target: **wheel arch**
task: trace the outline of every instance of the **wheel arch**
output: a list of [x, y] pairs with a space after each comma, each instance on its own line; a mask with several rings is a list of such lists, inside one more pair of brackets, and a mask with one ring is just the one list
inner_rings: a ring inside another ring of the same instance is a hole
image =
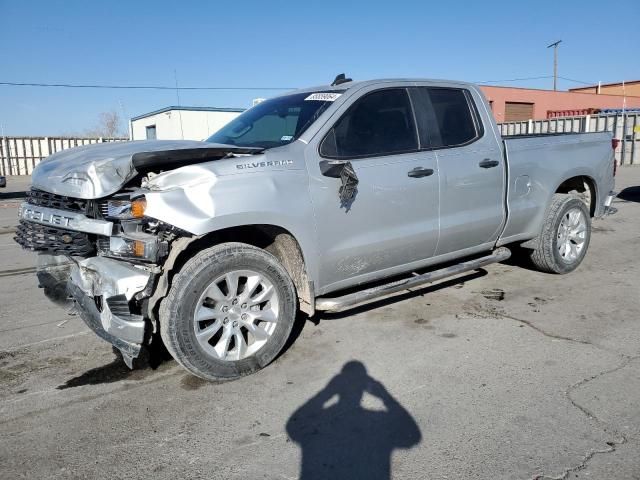
[[[544, 191], [544, 196], [540, 197], [540, 203], [544, 206], [539, 211], [540, 215], [535, 217], [533, 221], [529, 224], [528, 230], [533, 234], [529, 237], [525, 237], [523, 242], [518, 245], [525, 248], [533, 248], [543, 226], [545, 217], [549, 209], [555, 194], [569, 194], [573, 192], [577, 193], [577, 195], [586, 205], [592, 219], [596, 215], [598, 204], [598, 196], [597, 183], [593, 177], [581, 170], [572, 172], [558, 180], [555, 186]], [[499, 243], [499, 245], [508, 243], [508, 242]]]
[[575, 175], [564, 180], [558, 184], [553, 193], [567, 194], [573, 192], [577, 192], [579, 197], [587, 204], [591, 217], [595, 217], [596, 209], [598, 204], [597, 199], [598, 194], [597, 189], [597, 184], [591, 176], [587, 175]]
[[172, 280], [175, 274], [180, 271], [183, 265], [198, 252], [210, 247], [227, 242], [240, 242], [263, 249], [276, 257], [281, 263], [290, 276], [296, 289], [300, 309], [311, 317], [314, 313], [315, 299], [314, 287], [300, 243], [290, 231], [278, 225], [266, 224], [249, 224], [225, 228], [207, 233], [199, 236], [181, 237], [172, 243], [170, 252], [158, 281], [155, 291], [149, 300], [147, 314], [152, 321], [157, 322], [160, 303], [166, 296], [170, 289]]

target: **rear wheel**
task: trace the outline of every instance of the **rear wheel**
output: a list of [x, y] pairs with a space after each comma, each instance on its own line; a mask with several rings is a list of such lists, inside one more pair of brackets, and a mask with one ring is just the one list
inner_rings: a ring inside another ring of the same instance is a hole
[[274, 256], [256, 247], [238, 243], [226, 243], [205, 250], [189, 260], [175, 277], [169, 293], [162, 303], [160, 311], [161, 332], [164, 343], [176, 361], [192, 373], [207, 380], [231, 379], [250, 374], [264, 367], [277, 356], [288, 338], [295, 319], [296, 309], [296, 296], [293, 284], [285, 269]]
[[538, 269], [545, 272], [562, 274], [570, 272], [576, 269], [585, 257], [590, 242], [591, 228], [591, 220], [587, 206], [582, 200], [572, 195], [562, 194], [554, 194], [540, 235], [536, 240], [535, 250], [531, 253], [531, 260]]

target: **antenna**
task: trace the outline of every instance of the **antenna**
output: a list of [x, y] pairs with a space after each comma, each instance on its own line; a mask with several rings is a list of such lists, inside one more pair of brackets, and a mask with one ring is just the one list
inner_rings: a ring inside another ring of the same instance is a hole
[[559, 45], [562, 41], [563, 40], [559, 40], [547, 46], [547, 48], [549, 48], [553, 47], [554, 49], [554, 64], [553, 83], [553, 90], [556, 91], [557, 89], [557, 50]]
[[181, 139], [184, 140], [184, 135], [181, 111], [180, 107], [181, 107], [179, 92], [177, 74], [176, 69], [174, 69], [174, 77], [175, 81], [176, 93], [178, 104], [178, 111], [179, 119], [181, 134]]
[[346, 78], [345, 74], [341, 73], [336, 76], [334, 80], [331, 84], [331, 86], [335, 86], [339, 85], [343, 83], [351, 82], [353, 80], [350, 78]]

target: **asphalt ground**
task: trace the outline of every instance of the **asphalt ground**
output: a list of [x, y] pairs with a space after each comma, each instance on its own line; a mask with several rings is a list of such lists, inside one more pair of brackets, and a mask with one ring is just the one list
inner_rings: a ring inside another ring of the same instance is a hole
[[16, 208], [24, 199], [25, 192], [30, 186], [30, 176], [7, 176], [7, 186], [0, 189], [0, 235], [15, 232], [16, 216]]
[[[562, 277], [526, 270], [513, 262], [489, 266], [479, 272], [341, 314], [299, 320], [295, 340], [277, 361], [257, 374], [233, 382], [214, 384], [193, 378], [170, 360], [129, 371], [108, 345], [87, 330], [80, 319], [50, 304], [42, 295], [31, 268], [35, 259], [12, 242], [12, 232], [0, 233], [0, 478], [193, 478], [258, 479], [329, 478], [510, 479], [555, 478], [640, 479], [640, 255], [640, 168], [621, 168], [617, 178], [617, 215], [596, 221], [588, 256], [576, 272]], [[0, 197], [0, 224], [9, 231], [15, 226], [16, 200]]]

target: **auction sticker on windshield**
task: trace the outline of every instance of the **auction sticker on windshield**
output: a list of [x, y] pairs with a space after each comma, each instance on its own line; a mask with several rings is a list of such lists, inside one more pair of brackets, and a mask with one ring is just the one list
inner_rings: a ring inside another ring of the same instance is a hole
[[319, 93], [314, 93], [305, 98], [305, 101], [327, 101], [332, 102], [341, 96], [341, 93], [321, 92], [317, 92]]

